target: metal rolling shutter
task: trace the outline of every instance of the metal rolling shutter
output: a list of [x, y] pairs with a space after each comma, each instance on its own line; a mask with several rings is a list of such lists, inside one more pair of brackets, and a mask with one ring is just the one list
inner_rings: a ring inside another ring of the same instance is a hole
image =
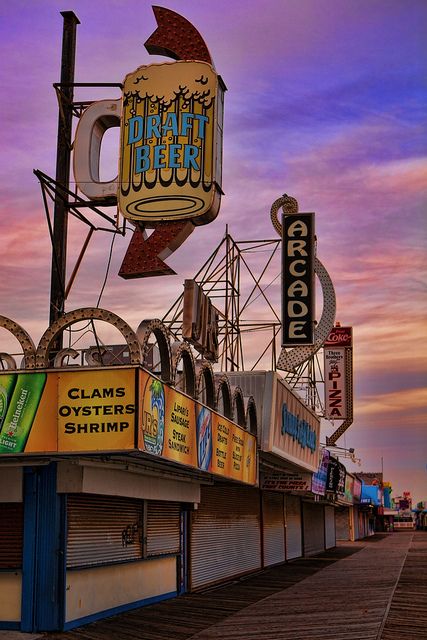
[[263, 492], [262, 497], [263, 547], [264, 557], [264, 567], [285, 561], [285, 540], [284, 517], [284, 494], [276, 492]]
[[198, 510], [192, 513], [190, 552], [190, 586], [192, 590], [261, 568], [259, 494], [258, 490], [246, 487], [221, 486], [219, 487], [202, 487], [201, 500]]
[[359, 511], [358, 513], [359, 525], [359, 534], [360, 538], [362, 538], [366, 537], [367, 533], [366, 520], [365, 514], [364, 513]]
[[304, 555], [307, 556], [313, 555], [322, 552], [325, 548], [325, 530], [324, 509], [323, 505], [312, 503], [307, 503], [303, 502], [303, 522], [304, 544]]
[[302, 556], [302, 534], [301, 511], [300, 497], [286, 495], [285, 499], [286, 511], [286, 559], [288, 560], [300, 557]]
[[69, 495], [67, 503], [67, 567], [89, 566], [134, 560], [142, 558], [142, 543], [143, 501], [125, 498], [90, 495]]
[[348, 507], [338, 507], [335, 512], [336, 530], [336, 536], [337, 540], [349, 540], [350, 538], [349, 515], [349, 511]]
[[0, 503], [0, 569], [18, 568], [22, 567], [23, 539], [23, 502], [18, 503]]
[[336, 546], [335, 523], [335, 512], [334, 507], [329, 506], [325, 506], [325, 548], [328, 549], [332, 548]]
[[146, 529], [146, 552], [147, 556], [153, 556], [165, 554], [177, 554], [180, 550], [180, 503], [147, 501]]
[[351, 517], [353, 518], [354, 532], [354, 540], [358, 540], [361, 537], [359, 531], [359, 521], [357, 509], [354, 506], [352, 510]]

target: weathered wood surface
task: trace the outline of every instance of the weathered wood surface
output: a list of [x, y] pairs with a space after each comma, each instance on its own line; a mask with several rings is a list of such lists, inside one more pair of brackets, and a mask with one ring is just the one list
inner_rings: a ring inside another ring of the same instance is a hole
[[[94, 623], [68, 632], [46, 634], [48, 640], [280, 640], [398, 640], [427, 637], [425, 633], [416, 635], [415, 629], [425, 630], [427, 623], [427, 614], [425, 606], [425, 570], [427, 559], [427, 535], [420, 532], [401, 532], [394, 534], [377, 536], [353, 543], [346, 543], [317, 557], [297, 560], [289, 564], [271, 568], [245, 579], [201, 593], [189, 594]], [[396, 634], [388, 623], [393, 617], [402, 625]], [[405, 618], [401, 608], [410, 607], [410, 615]], [[419, 581], [424, 570], [424, 588]], [[410, 626], [412, 635], [406, 635], [406, 626]], [[412, 627], [414, 617], [418, 626]], [[420, 572], [415, 568], [419, 564]]]
[[408, 554], [392, 599], [381, 636], [381, 640], [425, 640], [427, 636], [427, 532], [416, 532], [411, 543]]

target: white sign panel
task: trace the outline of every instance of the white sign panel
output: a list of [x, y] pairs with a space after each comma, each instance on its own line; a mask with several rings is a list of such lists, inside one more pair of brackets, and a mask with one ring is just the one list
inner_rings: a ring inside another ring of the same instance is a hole
[[325, 419], [336, 419], [345, 420], [347, 417], [346, 402], [346, 378], [345, 355], [345, 348], [324, 348], [324, 368], [325, 390]]
[[276, 491], [306, 492], [311, 490], [311, 474], [307, 474], [303, 473], [299, 474], [283, 473], [277, 473], [273, 474], [266, 474], [262, 479], [261, 484], [261, 488], [265, 490]]

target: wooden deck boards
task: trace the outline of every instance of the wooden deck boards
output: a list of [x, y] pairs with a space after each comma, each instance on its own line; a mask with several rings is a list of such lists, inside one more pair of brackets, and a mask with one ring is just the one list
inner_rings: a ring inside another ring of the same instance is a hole
[[329, 640], [418, 640], [426, 637], [427, 619], [427, 532], [401, 532], [343, 545], [316, 558], [300, 559], [288, 564], [265, 570], [255, 575], [201, 593], [191, 594], [129, 612], [67, 632], [46, 634], [48, 640]]

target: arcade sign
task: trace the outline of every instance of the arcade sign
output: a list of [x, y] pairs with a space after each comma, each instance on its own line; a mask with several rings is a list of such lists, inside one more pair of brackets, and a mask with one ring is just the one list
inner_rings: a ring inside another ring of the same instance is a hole
[[314, 340], [315, 303], [314, 274], [314, 213], [294, 213], [283, 215], [282, 236], [282, 347], [289, 347], [301, 345], [312, 345]]

